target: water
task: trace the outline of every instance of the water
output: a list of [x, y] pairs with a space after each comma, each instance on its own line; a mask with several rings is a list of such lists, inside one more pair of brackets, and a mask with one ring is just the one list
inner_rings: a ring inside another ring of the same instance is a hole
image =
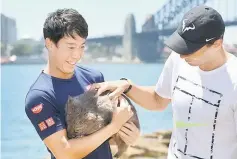
[[[1, 93], [2, 91], [1, 100], [1, 123], [2, 159], [44, 159], [48, 154], [43, 142], [39, 138], [36, 132], [24, 112], [24, 104], [25, 96], [29, 88], [45, 65], [5, 65], [1, 67]], [[155, 85], [163, 67], [163, 64], [95, 64], [86, 66], [100, 70], [104, 74], [105, 80], [116, 80], [125, 77], [131, 79], [135, 83], [141, 85]], [[170, 105], [164, 112], [154, 112], [146, 110], [136, 105], [141, 124], [142, 133], [149, 133], [162, 129], [171, 129], [172, 125], [171, 119], [172, 115]]]

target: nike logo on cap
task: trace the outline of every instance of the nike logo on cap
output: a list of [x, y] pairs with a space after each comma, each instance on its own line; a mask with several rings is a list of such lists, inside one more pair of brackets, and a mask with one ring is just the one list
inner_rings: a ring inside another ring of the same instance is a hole
[[212, 37], [214, 38], [206, 39], [206, 42], [210, 41], [216, 37]]

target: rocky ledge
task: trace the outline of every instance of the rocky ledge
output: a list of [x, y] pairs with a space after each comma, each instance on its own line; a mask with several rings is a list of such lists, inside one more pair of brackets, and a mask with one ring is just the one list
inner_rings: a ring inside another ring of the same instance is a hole
[[130, 146], [126, 152], [119, 158], [122, 159], [166, 159], [167, 157], [169, 143], [171, 135], [171, 131], [158, 131], [160, 132], [151, 133], [153, 134], [142, 135], [133, 146]]

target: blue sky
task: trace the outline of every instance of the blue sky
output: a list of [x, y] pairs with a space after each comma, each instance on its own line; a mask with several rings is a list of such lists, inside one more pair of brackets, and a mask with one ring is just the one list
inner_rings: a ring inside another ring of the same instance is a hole
[[149, 13], [153, 14], [163, 5], [166, 0], [121, 0], [117, 1], [113, 0], [53, 0], [19, 0], [21, 1], [13, 0], [2, 0], [2, 12], [9, 16], [16, 18], [18, 27], [18, 37], [20, 38], [25, 36], [29, 36], [37, 39], [41, 37], [42, 31], [42, 27], [45, 19], [48, 13], [53, 11], [59, 8], [72, 8], [76, 9], [84, 16], [87, 21], [89, 25], [89, 35], [93, 37], [98, 36], [116, 34], [122, 34], [126, 15], [130, 13], [134, 13], [135, 15], [137, 26], [141, 26], [144, 21], [146, 17]]
[[[59, 8], [72, 8], [76, 9], [84, 16], [87, 21], [89, 25], [89, 37], [96, 37], [100, 36], [109, 35], [122, 34], [123, 32], [124, 24], [126, 16], [130, 13], [133, 13], [135, 16], [137, 31], [140, 32], [141, 30], [141, 26], [144, 22], [148, 14], [153, 14], [168, 0], [101, 0], [37, 0], [39, 1], [31, 0], [1, 0], [2, 5], [1, 12], [8, 16], [15, 18], [17, 22], [18, 34], [18, 38], [30, 37], [36, 39], [40, 39], [42, 36], [42, 27], [45, 19], [48, 13], [53, 11]], [[237, 32], [237, 26], [232, 28], [228, 28], [227, 35], [228, 39], [231, 41], [235, 39], [232, 37], [233, 31]], [[235, 0], [228, 0], [229, 6], [233, 6]], [[218, 3], [217, 6], [225, 6], [225, 4]], [[223, 12], [226, 11], [222, 8]], [[223, 2], [225, 1], [217, 0]], [[211, 5], [215, 5], [214, 3]]]

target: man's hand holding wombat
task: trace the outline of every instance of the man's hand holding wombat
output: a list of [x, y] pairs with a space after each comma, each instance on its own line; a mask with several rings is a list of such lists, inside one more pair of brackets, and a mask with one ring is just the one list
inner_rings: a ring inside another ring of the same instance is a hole
[[112, 130], [114, 130], [114, 134], [118, 132], [123, 125], [133, 116], [133, 111], [131, 110], [131, 106], [130, 105], [126, 106], [116, 107], [114, 112], [113, 115], [111, 123], [110, 123], [114, 129]]

